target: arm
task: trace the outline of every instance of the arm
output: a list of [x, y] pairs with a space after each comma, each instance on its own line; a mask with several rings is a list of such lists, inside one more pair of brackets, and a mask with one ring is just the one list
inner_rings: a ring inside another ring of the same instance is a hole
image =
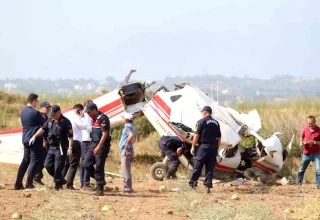
[[219, 149], [221, 144], [221, 131], [219, 122], [217, 122], [218, 126], [217, 142], [217, 146], [218, 148], [216, 149]]
[[68, 141], [69, 145], [69, 149], [73, 150], [72, 149], [73, 145], [73, 131], [71, 122], [68, 120], [67, 123], [67, 129], [68, 127], [67, 135], [69, 139]]
[[199, 134], [195, 134], [193, 138], [192, 145], [192, 147], [196, 147], [200, 136]]
[[74, 120], [75, 125], [81, 130], [87, 130], [87, 123], [86, 123], [79, 118], [81, 117], [77, 118], [75, 119], [77, 120]]
[[43, 128], [40, 128], [36, 133], [36, 135], [35, 133], [33, 137], [36, 138], [42, 135], [45, 131]]
[[87, 114], [86, 116], [87, 130], [86, 128], [87, 132], [91, 133], [92, 131], [92, 120]]
[[303, 142], [305, 136], [304, 131], [305, 130], [303, 130], [300, 136], [300, 140], [299, 138], [300, 142], [299, 145], [302, 147], [304, 143]]
[[94, 155], [97, 155], [100, 151], [100, 150], [104, 144], [109, 134], [110, 126], [110, 122], [108, 118], [109, 117], [105, 117], [101, 118], [101, 125], [100, 125], [102, 132], [102, 136], [99, 142], [97, 147], [96, 147], [94, 151]]

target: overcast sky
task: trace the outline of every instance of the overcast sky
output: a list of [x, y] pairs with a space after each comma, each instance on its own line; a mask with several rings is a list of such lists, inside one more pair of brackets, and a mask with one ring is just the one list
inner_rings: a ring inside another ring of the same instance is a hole
[[130, 68], [136, 68], [135, 78], [148, 80], [163, 79], [167, 76], [186, 76], [206, 74], [221, 74], [227, 76], [249, 76], [261, 78], [268, 78], [275, 75], [286, 74], [311, 78], [319, 76], [320, 56], [320, 0], [270, 0], [266, 1], [240, 0], [229, 1], [225, 0], [163, 0], [159, 1], [143, 0], [63, 0], [0, 0], [0, 79], [33, 77], [52, 78], [88, 78], [92, 77], [101, 78], [112, 76], [117, 79], [123, 79]]

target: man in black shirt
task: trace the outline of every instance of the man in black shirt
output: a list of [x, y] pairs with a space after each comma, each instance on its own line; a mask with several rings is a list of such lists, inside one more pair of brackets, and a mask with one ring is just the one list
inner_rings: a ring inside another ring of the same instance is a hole
[[53, 105], [52, 110], [48, 115], [52, 117], [44, 124], [33, 137], [31, 141], [32, 141], [37, 137], [43, 134], [44, 132], [48, 131], [48, 142], [49, 148], [47, 157], [44, 165], [49, 174], [54, 178], [55, 186], [55, 190], [58, 191], [63, 185], [67, 183], [65, 179], [63, 178], [62, 173], [63, 168], [65, 163], [68, 147], [72, 150], [73, 136], [73, 132], [71, 122], [67, 118], [62, 115], [59, 105]]
[[[193, 138], [192, 148], [190, 153], [194, 155], [194, 164], [191, 178], [189, 182], [190, 188], [191, 186], [194, 190], [197, 186], [197, 182], [201, 174], [202, 169], [205, 164], [206, 169], [206, 173], [204, 185], [207, 187], [207, 192], [209, 193], [212, 186], [213, 171], [214, 171], [218, 149], [220, 145], [221, 139], [221, 134], [219, 122], [212, 118], [211, 113], [212, 115], [212, 110], [210, 106], [206, 106], [201, 110], [203, 118], [198, 121], [196, 127], [196, 133]], [[200, 146], [196, 147], [198, 143]]]
[[[43, 144], [41, 158], [38, 171], [37, 170], [36, 174], [34, 178], [34, 181], [41, 185], [45, 185], [44, 184], [42, 181], [43, 176], [43, 172], [42, 171], [44, 167], [44, 163], [47, 155], [48, 150], [47, 141], [48, 132], [45, 132], [43, 135]], [[51, 109], [51, 105], [46, 101], [45, 101], [40, 104], [40, 112], [44, 120], [44, 124], [48, 119], [48, 115]]]
[[22, 110], [21, 115], [21, 121], [23, 129], [22, 141], [24, 148], [24, 154], [23, 159], [20, 165], [18, 170], [17, 177], [14, 188], [15, 190], [19, 190], [24, 188], [22, 182], [24, 176], [28, 168], [28, 175], [27, 179], [26, 188], [30, 189], [34, 188], [33, 181], [35, 175], [38, 168], [41, 157], [42, 138], [34, 139], [33, 143], [29, 145], [29, 142], [32, 137], [42, 125], [44, 122], [43, 118], [40, 113], [40, 112], [35, 109], [38, 103], [38, 95], [33, 93], [28, 96], [28, 103], [26, 107]]

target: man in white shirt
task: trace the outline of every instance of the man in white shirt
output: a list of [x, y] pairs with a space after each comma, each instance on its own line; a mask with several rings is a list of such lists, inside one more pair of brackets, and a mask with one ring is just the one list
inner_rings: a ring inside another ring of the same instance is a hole
[[74, 179], [76, 175], [77, 168], [79, 164], [81, 155], [82, 130], [88, 129], [87, 128], [87, 124], [80, 118], [83, 118], [83, 112], [84, 108], [82, 104], [77, 104], [73, 107], [72, 114], [68, 115], [68, 119], [69, 119], [72, 125], [73, 135], [73, 143], [72, 148], [69, 148], [67, 153], [69, 157], [66, 158], [65, 165], [62, 173], [64, 178], [68, 172], [67, 181], [67, 189], [75, 190], [73, 189], [75, 189], [73, 185]]
[[[87, 125], [86, 130], [82, 130], [82, 134], [81, 153], [81, 159], [80, 172], [80, 176], [81, 188], [82, 188], [84, 183], [85, 169], [83, 163], [86, 153], [87, 153], [89, 144], [91, 140], [90, 134], [92, 131], [92, 118], [86, 113], [84, 113], [84, 118], [82, 118], [84, 123]], [[88, 101], [84, 102], [84, 107], [85, 109], [88, 104], [94, 102], [91, 100], [86, 100]], [[91, 177], [94, 178], [94, 176]]]

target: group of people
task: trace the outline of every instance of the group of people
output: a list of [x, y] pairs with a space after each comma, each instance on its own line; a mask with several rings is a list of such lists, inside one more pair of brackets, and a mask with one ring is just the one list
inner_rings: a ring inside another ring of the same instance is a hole
[[[95, 195], [103, 195], [106, 182], [104, 169], [106, 160], [110, 150], [110, 122], [108, 116], [99, 111], [97, 105], [90, 100], [86, 101], [83, 105], [79, 104], [74, 105], [72, 112], [66, 117], [62, 114], [59, 105], [51, 105], [47, 102], [41, 102], [40, 111], [36, 110], [38, 102], [38, 95], [31, 93], [28, 97], [28, 105], [21, 111], [21, 121], [23, 128], [22, 140], [24, 147], [24, 156], [19, 168], [14, 189], [19, 190], [24, 188], [22, 182], [27, 169], [28, 175], [25, 188], [34, 188], [33, 181], [43, 185], [42, 179], [43, 175], [42, 171], [44, 167], [54, 180], [55, 190], [59, 191], [65, 183], [67, 189], [74, 190], [74, 181], [80, 161], [80, 178], [81, 188], [91, 190], [90, 183], [90, 178], [96, 179]], [[193, 155], [194, 159], [193, 169], [189, 184], [192, 189], [196, 188], [202, 170], [205, 165], [205, 179], [204, 184], [209, 194], [211, 187], [216, 160], [221, 141], [221, 134], [219, 122], [212, 118], [212, 109], [206, 105], [202, 110], [202, 118], [197, 122], [195, 134], [190, 141], [180, 139], [176, 137], [163, 136], [158, 142], [159, 147], [171, 162], [165, 180], [174, 178], [180, 162], [178, 157], [187, 151]], [[306, 168], [312, 160], [315, 165], [317, 189], [320, 189], [320, 129], [316, 124], [315, 116], [308, 116], [308, 126], [304, 128], [300, 138], [300, 145], [304, 147], [304, 152], [298, 174], [297, 183], [301, 185]], [[131, 164], [134, 155], [133, 144], [136, 140], [136, 133], [133, 123], [133, 116], [128, 113], [123, 113], [122, 118], [124, 124], [119, 145], [120, 149], [121, 167], [123, 178], [123, 192], [133, 192], [132, 187]]]
[[[24, 156], [18, 171], [14, 189], [18, 190], [26, 188], [30, 189], [35, 188], [33, 182], [44, 185], [42, 181], [43, 175], [42, 171], [45, 167], [50, 176], [52, 176], [55, 184], [54, 189], [58, 192], [65, 184], [67, 189], [75, 190], [74, 181], [80, 161], [80, 180], [81, 188], [85, 190], [92, 190], [90, 183], [90, 177], [96, 181], [95, 194], [100, 196], [104, 194], [104, 187], [106, 184], [104, 168], [110, 149], [111, 136], [110, 135], [110, 122], [108, 116], [99, 111], [97, 105], [91, 100], [86, 101], [83, 105], [79, 103], [73, 106], [72, 111], [65, 117], [61, 111], [60, 106], [56, 105], [50, 105], [48, 101], [40, 103], [40, 111], [36, 110], [38, 103], [38, 95], [33, 93], [28, 96], [28, 104], [21, 112], [21, 121], [23, 129], [22, 140], [24, 148]], [[132, 192], [131, 162], [133, 158], [133, 144], [136, 139], [136, 132], [132, 123], [133, 117], [130, 113], [124, 113], [122, 116], [124, 126], [120, 140], [121, 166], [123, 174], [123, 191], [128, 193]], [[25, 187], [22, 185], [23, 177], [28, 169], [28, 175]]]

